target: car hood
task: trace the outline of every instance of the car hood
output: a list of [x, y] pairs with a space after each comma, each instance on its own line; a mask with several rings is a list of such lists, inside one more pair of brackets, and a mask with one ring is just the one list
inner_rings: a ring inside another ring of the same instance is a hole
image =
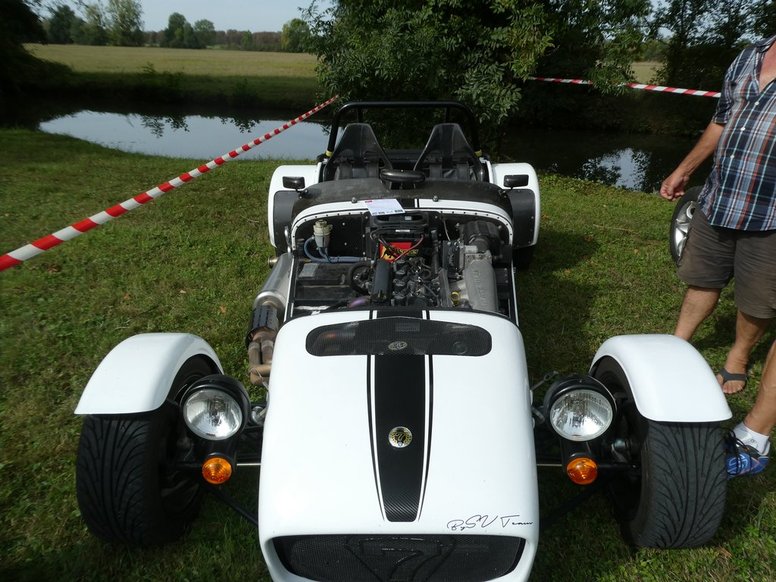
[[522, 338], [516, 325], [502, 316], [456, 310], [378, 311], [325, 312], [288, 321], [278, 334], [272, 365], [262, 459], [259, 517], [262, 542], [277, 536], [310, 534], [410, 532], [514, 535], [535, 541], [538, 531], [538, 510], [530, 396]]

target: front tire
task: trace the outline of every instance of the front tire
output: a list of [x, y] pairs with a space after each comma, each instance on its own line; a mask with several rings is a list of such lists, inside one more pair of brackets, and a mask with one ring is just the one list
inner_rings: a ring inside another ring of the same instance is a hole
[[712, 538], [719, 526], [724, 512], [727, 481], [724, 462], [724, 444], [720, 428], [714, 423], [667, 423], [647, 419], [640, 415], [634, 403], [631, 389], [624, 371], [612, 358], [604, 358], [593, 374], [620, 398], [621, 414], [615, 426], [616, 438], [629, 444], [624, 460], [641, 469], [613, 479], [610, 489], [625, 537], [636, 546], [664, 548], [685, 548], [703, 545]]
[[90, 415], [85, 417], [78, 448], [76, 471], [76, 492], [81, 513], [90, 531], [106, 541], [142, 546], [157, 545], [179, 538], [197, 515], [202, 496], [201, 481], [197, 473], [176, 467], [175, 462], [184, 458], [192, 446], [179, 413], [177, 400], [187, 386], [197, 379], [212, 373], [211, 365], [204, 358], [195, 357], [186, 361], [175, 377], [165, 403], [158, 409], [145, 413], [121, 415]]

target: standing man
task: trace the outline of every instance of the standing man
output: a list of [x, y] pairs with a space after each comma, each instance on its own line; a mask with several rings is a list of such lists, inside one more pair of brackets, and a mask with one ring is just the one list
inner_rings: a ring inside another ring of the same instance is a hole
[[727, 395], [741, 390], [746, 386], [748, 361], [751, 352], [776, 314], [776, 34], [743, 50], [730, 66], [725, 76], [722, 94], [713, 118], [696, 145], [660, 187], [660, 195], [670, 201], [683, 195], [690, 176], [704, 160], [714, 153], [713, 168], [699, 196], [698, 212], [694, 214], [689, 235], [678, 268], [678, 275], [688, 285], [674, 334], [689, 341], [697, 328], [715, 308], [721, 291], [736, 273], [735, 300], [738, 309], [735, 341], [717, 378]]

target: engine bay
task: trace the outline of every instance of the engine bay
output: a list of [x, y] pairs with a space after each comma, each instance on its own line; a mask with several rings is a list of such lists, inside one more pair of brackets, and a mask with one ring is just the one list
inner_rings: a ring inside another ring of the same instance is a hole
[[293, 267], [288, 317], [334, 309], [391, 307], [471, 309], [513, 316], [515, 307], [512, 292], [511, 248], [505, 228], [496, 221], [475, 216], [449, 215], [427, 211], [410, 211], [405, 213], [374, 216], [368, 213], [317, 220], [298, 229], [296, 260]]

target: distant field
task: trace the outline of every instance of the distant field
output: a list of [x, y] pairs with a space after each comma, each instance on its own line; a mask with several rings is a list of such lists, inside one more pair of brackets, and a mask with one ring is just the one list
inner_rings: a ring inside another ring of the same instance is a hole
[[[27, 49], [38, 58], [64, 64], [81, 73], [146, 73], [151, 65], [157, 73], [180, 73], [191, 75], [223, 76], [298, 77], [315, 78], [316, 56], [309, 54], [221, 50], [213, 49], [199, 50], [150, 47], [101, 47], [77, 45], [51, 45], [27, 44]], [[645, 83], [651, 80], [660, 63], [655, 61], [633, 62], [632, 67], [637, 81]]]
[[636, 62], [631, 65], [632, 69], [633, 69], [636, 81], [640, 83], [649, 83], [654, 77], [656, 70], [660, 67], [661, 63], [656, 61], [645, 61], [643, 62]]
[[27, 44], [26, 48], [35, 56], [42, 59], [64, 64], [81, 73], [147, 73], [151, 67], [158, 73], [182, 73], [188, 75], [222, 76], [229, 77], [242, 76], [315, 78], [316, 56], [308, 54], [243, 51], [174, 49], [153, 47], [129, 47]]

